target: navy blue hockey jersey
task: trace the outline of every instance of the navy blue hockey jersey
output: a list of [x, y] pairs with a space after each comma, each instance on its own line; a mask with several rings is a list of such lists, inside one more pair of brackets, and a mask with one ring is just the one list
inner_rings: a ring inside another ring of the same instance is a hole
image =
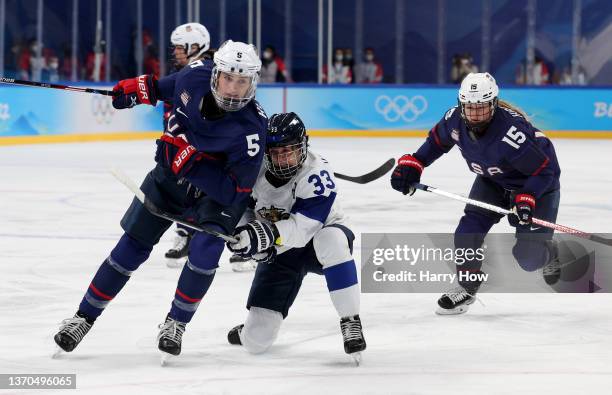
[[168, 121], [166, 132], [175, 135], [184, 134], [189, 142], [199, 151], [206, 154], [205, 159], [201, 160], [187, 175], [185, 179], [222, 205], [232, 205], [250, 195], [262, 163], [266, 140], [267, 116], [261, 107], [255, 100], [251, 100], [245, 107], [238, 111], [225, 113], [222, 117], [210, 120], [202, 115], [201, 108], [204, 98], [210, 91], [210, 81], [213, 64], [210, 60], [192, 62], [179, 72], [159, 80], [158, 85], [159, 100], [172, 101], [174, 107]]
[[553, 145], [549, 139], [518, 113], [500, 105], [497, 109], [485, 134], [478, 138], [473, 137], [468, 131], [457, 106], [450, 109], [441, 120], [431, 129], [425, 142], [414, 155], [418, 159], [427, 167], [442, 155], [457, 145], [470, 170], [475, 173], [490, 179], [507, 190], [518, 190], [532, 194], [537, 198], [546, 192], [560, 187], [559, 182], [560, 170]]

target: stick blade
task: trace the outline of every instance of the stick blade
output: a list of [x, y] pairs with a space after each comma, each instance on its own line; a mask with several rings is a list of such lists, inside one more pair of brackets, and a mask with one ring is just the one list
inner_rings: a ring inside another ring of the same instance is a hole
[[368, 173], [361, 176], [350, 176], [338, 173], [334, 173], [335, 176], [340, 179], [360, 184], [365, 184], [373, 181], [383, 176], [391, 170], [392, 170], [395, 165], [395, 159], [391, 158], [382, 165], [376, 169]]

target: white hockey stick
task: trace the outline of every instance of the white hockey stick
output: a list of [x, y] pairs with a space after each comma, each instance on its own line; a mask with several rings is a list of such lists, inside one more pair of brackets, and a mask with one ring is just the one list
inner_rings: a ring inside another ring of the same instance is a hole
[[132, 191], [138, 200], [144, 205], [146, 209], [154, 215], [180, 224], [195, 230], [213, 235], [222, 239], [227, 242], [236, 243], [237, 239], [233, 237], [216, 231], [212, 229], [205, 228], [195, 224], [186, 221], [182, 218], [173, 214], [165, 212], [156, 206], [129, 177], [121, 170], [117, 168], [114, 168], [110, 170], [114, 177]]
[[[512, 211], [490, 204], [476, 200], [460, 195], [449, 192], [423, 184], [417, 183], [411, 184], [417, 189], [424, 191], [429, 192], [452, 199], [464, 202], [465, 203], [504, 215], [512, 214]], [[536, 218], [533, 218], [531, 223], [573, 235], [599, 243], [612, 246], [612, 240], [600, 236], [575, 229], [567, 226], [561, 225]]]

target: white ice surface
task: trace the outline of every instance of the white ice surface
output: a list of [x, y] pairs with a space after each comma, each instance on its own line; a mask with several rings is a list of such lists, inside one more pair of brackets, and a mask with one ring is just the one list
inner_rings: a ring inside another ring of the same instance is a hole
[[[308, 276], [274, 347], [265, 355], [250, 356], [243, 349], [226, 344], [226, 331], [244, 320], [246, 299], [253, 273], [232, 273], [225, 254], [220, 270], [185, 335], [182, 355], [162, 369], [156, 345], [157, 326], [169, 309], [180, 270], [166, 268], [163, 254], [172, 243], [169, 231], [75, 351], [53, 361], [50, 357], [58, 322], [74, 313], [90, 280], [123, 231], [118, 222], [132, 198], [129, 191], [111, 177], [108, 168], [118, 165], [139, 182], [153, 163], [154, 141], [0, 147], [0, 373], [76, 373], [79, 392], [101, 394], [280, 393], [527, 394], [609, 394], [612, 387], [612, 294], [481, 294], [486, 307], [476, 303], [467, 315], [451, 317], [435, 316], [436, 294], [362, 294], [362, 319], [368, 346], [357, 369], [343, 351], [338, 322], [322, 277]], [[343, 203], [357, 232], [453, 232], [462, 212], [463, 204], [421, 192], [409, 199], [391, 190], [386, 177], [365, 186], [339, 181]], [[562, 171], [562, 203], [557, 222], [589, 231], [610, 232], [612, 141], [555, 140]], [[402, 153], [415, 151], [422, 139], [313, 139], [311, 146], [329, 160], [336, 171], [353, 175], [361, 174]], [[453, 192], [467, 193], [474, 177], [455, 150], [426, 170], [423, 181]], [[505, 233], [512, 229], [503, 223], [493, 229]], [[359, 240], [354, 254], [359, 260]]]

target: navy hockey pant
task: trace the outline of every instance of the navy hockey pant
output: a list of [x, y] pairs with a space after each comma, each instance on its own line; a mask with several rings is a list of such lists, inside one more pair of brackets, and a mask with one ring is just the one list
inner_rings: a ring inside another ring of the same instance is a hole
[[[527, 271], [534, 271], [545, 265], [552, 256], [550, 241], [553, 235], [553, 230], [546, 227], [528, 226], [526, 227], [517, 227], [515, 232], [516, 242], [512, 250], [513, 255], [521, 267]], [[466, 205], [464, 215], [461, 219], [455, 232], [455, 248], [467, 248], [476, 249], [481, 247], [487, 234], [493, 225], [499, 222], [505, 216], [471, 205]], [[510, 209], [513, 193], [504, 189], [493, 182], [481, 176], [477, 176], [470, 191], [469, 198], [492, 204], [503, 208]], [[534, 217], [552, 222], [556, 222], [561, 192], [557, 189], [546, 193], [537, 200]], [[462, 265], [457, 265], [457, 273], [463, 271], [475, 273], [481, 272], [482, 260], [474, 259], [466, 262]], [[459, 283], [467, 289], [477, 289], [480, 284], [466, 281]]]

